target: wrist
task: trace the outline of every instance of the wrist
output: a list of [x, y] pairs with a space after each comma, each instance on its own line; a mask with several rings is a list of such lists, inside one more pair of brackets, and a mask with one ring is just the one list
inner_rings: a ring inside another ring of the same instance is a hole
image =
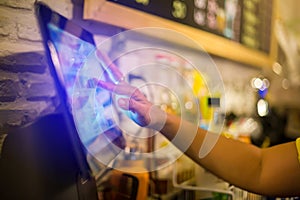
[[164, 127], [167, 119], [167, 113], [159, 108], [158, 106], [153, 105], [149, 110], [150, 123], [145, 127], [153, 129], [157, 131], [161, 131]]

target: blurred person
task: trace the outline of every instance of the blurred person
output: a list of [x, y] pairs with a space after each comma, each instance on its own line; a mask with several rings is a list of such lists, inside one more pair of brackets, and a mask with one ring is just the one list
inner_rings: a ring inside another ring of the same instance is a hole
[[[217, 176], [230, 183], [247, 191], [267, 196], [286, 197], [291, 197], [300, 196], [300, 137], [295, 141], [273, 146], [268, 148], [260, 148], [254, 145], [245, 143], [219, 135], [216, 143], [206, 156], [199, 158], [199, 152], [205, 137], [209, 134], [216, 134], [197, 127], [197, 132], [190, 146], [186, 149], [182, 148], [180, 144], [174, 144], [194, 161]], [[119, 107], [131, 113], [131, 119], [140, 126], [150, 128], [158, 131], [171, 141], [176, 135], [180, 129], [185, 131], [187, 136], [191, 131], [189, 122], [183, 120], [179, 117], [165, 112], [150, 102], [140, 90], [130, 85], [124, 81], [123, 75], [115, 65], [111, 64], [106, 70], [110, 74], [107, 81], [97, 81], [98, 86], [122, 96], [117, 102]], [[107, 56], [98, 51], [97, 55], [106, 62], [110, 63]]]

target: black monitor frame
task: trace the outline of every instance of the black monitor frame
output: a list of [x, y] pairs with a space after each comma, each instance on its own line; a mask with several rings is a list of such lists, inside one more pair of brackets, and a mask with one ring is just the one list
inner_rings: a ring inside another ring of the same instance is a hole
[[[55, 25], [77, 37], [85, 41], [94, 45], [93, 37], [92, 34], [82, 28], [73, 21], [66, 18], [54, 11], [45, 4], [41, 2], [37, 2], [35, 5], [35, 10], [39, 25], [43, 41], [43, 45], [45, 50], [45, 54], [49, 68], [49, 70], [54, 80], [56, 91], [60, 101], [58, 112], [62, 113], [65, 119], [65, 122], [69, 130], [68, 131], [69, 137], [73, 147], [74, 152], [78, 165], [80, 169], [80, 175], [83, 180], [88, 180], [91, 176], [90, 168], [86, 158], [86, 153], [78, 135], [71, 112], [69, 107], [67, 93], [64, 86], [63, 82], [59, 76], [59, 72], [56, 70], [55, 66], [51, 57], [51, 53], [49, 47], [47, 43], [51, 40], [47, 27], [48, 22], [55, 23]], [[65, 25], [68, 24], [68, 26]]]

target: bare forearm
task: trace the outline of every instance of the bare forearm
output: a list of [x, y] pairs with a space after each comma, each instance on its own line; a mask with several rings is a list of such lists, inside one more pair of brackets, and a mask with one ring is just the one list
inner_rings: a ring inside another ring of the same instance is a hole
[[[210, 133], [205, 130], [199, 128], [191, 130], [192, 124], [191, 126], [188, 122], [182, 121], [177, 116], [168, 115], [166, 125], [161, 131], [169, 140], [173, 140], [176, 134], [185, 134], [186, 138], [190, 134], [194, 134], [190, 131], [196, 131], [194, 136], [192, 141], [188, 148], [183, 149], [183, 144], [176, 144], [176, 146], [182, 150], [187, 155], [199, 164], [221, 178], [228, 181], [233, 184], [246, 187], [248, 188], [251, 184], [250, 180], [257, 180], [260, 169], [260, 149], [256, 148], [256, 147], [243, 144], [237, 141], [220, 136], [213, 133]], [[208, 153], [204, 158], [200, 158], [199, 152], [202, 145], [206, 145], [203, 142], [207, 134], [214, 134], [213, 136], [217, 137], [216, 143], [209, 144], [214, 145]], [[186, 131], [184, 132], [179, 132], [180, 128]]]
[[[295, 186], [298, 179], [291, 176], [287, 177], [285, 170], [294, 170], [293, 175], [300, 177], [299, 172], [299, 164], [297, 160], [296, 152], [290, 152], [292, 148], [282, 146], [271, 149], [263, 150], [253, 145], [247, 144], [208, 132], [205, 130], [197, 128], [195, 135], [192, 136], [193, 140], [187, 149], [186, 147], [180, 142], [175, 145], [196, 162], [216, 175], [234, 185], [252, 192], [269, 195], [284, 195], [284, 191], [288, 192], [285, 194], [296, 194], [299, 190], [299, 186]], [[168, 139], [173, 141], [176, 134], [184, 134], [188, 137], [189, 134], [195, 134], [192, 133], [194, 126], [186, 122], [175, 116], [168, 115], [167, 121], [164, 127], [161, 131]], [[210, 134], [217, 139], [213, 146], [206, 156], [202, 158], [199, 154], [201, 147], [208, 141], [203, 139]], [[275, 166], [282, 158], [278, 157], [272, 153], [277, 148], [280, 156], [284, 156], [287, 159], [285, 169], [281, 166], [279, 167]], [[295, 163], [293, 164], [294, 168], [289, 165], [292, 159]], [[181, 129], [186, 131], [185, 132], [177, 131]], [[182, 142], [187, 141], [184, 137]], [[285, 181], [285, 185], [281, 184]], [[288, 144], [292, 146], [294, 144]]]
[[[221, 136], [219, 136], [218, 140], [212, 149], [207, 155], [207, 156], [201, 159], [197, 157], [194, 158], [195, 161], [212, 172], [213, 173], [223, 179], [238, 187], [257, 192], [257, 187], [260, 181], [261, 163], [261, 153], [260, 149], [254, 146]], [[195, 141], [191, 147], [196, 149], [199, 144]], [[200, 133], [196, 136], [203, 139], [203, 134], [200, 129]], [[215, 134], [213, 133], [206, 133], [209, 134]], [[200, 145], [204, 145], [203, 143]]]

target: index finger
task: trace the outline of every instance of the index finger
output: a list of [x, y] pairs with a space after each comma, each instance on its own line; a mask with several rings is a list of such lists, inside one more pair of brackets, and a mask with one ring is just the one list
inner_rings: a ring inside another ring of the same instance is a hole
[[123, 95], [130, 97], [136, 92], [139, 90], [137, 88], [130, 85], [126, 83], [124, 83], [116, 85], [112, 83], [105, 82], [100, 80], [97, 81], [97, 86], [99, 86], [116, 94]]
[[98, 49], [97, 48], [96, 55], [97, 57], [99, 62], [100, 62], [102, 66], [107, 73], [110, 79], [113, 83], [117, 84], [123, 80], [124, 76], [120, 70], [118, 68], [111, 60], [107, 55], [103, 53]]

